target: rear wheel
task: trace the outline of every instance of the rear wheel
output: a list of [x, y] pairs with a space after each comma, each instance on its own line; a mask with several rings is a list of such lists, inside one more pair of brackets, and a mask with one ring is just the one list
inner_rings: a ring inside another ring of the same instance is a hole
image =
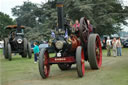
[[49, 76], [50, 66], [48, 61], [49, 57], [48, 51], [46, 49], [42, 49], [39, 56], [39, 70], [41, 77], [45, 79], [46, 78]]
[[21, 56], [24, 58], [28, 57], [27, 56], [27, 39], [25, 37], [23, 41], [23, 45], [24, 49], [23, 47], [23, 52]]
[[7, 53], [9, 62], [10, 61], [12, 60], [11, 51], [11, 46], [8, 42], [8, 50]]
[[32, 52], [30, 43], [28, 42], [27, 46], [28, 50], [28, 58], [31, 58], [32, 56]]
[[92, 69], [99, 69], [101, 67], [102, 61], [102, 50], [100, 38], [98, 34], [90, 34], [88, 41], [88, 58], [90, 65]]
[[76, 63], [77, 73], [79, 77], [83, 77], [85, 73], [85, 69], [84, 56], [84, 51], [82, 47], [80, 46], [78, 46], [76, 52]]
[[68, 64], [62, 63], [63, 64], [58, 64], [58, 66], [63, 72], [63, 70], [67, 70], [71, 69], [72, 64]]
[[4, 47], [3, 52], [4, 50], [4, 55], [5, 59], [8, 59], [8, 55], [7, 51], [8, 47], [8, 38], [5, 38], [4, 41]]

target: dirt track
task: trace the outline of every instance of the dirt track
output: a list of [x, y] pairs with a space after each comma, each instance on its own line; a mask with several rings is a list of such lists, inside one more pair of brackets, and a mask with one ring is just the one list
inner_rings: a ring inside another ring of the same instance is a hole
[[[10, 62], [1, 58], [0, 59], [2, 60], [1, 64], [2, 72], [1, 70], [2, 75], [1, 79], [2, 81], [1, 85], [128, 85], [128, 53], [127, 55], [128, 49], [124, 49], [126, 50], [123, 50], [123, 56], [119, 57], [107, 57], [105, 56], [106, 52], [104, 52], [103, 57], [103, 62], [102, 66], [100, 70], [91, 70], [89, 65], [88, 62], [85, 62], [86, 67], [85, 65], [86, 72], [84, 77], [83, 78], [79, 78], [77, 77], [77, 73], [75, 67], [75, 65], [73, 65], [72, 69], [67, 71], [60, 71], [57, 66], [58, 65], [54, 65], [51, 67], [50, 74], [50, 75], [48, 79], [42, 79], [39, 74], [38, 69], [38, 64], [33, 64], [33, 60], [28, 60], [24, 59], [23, 61], [19, 61], [19, 58], [15, 58], [14, 61], [12, 61]], [[11, 63], [15, 64], [16, 61], [17, 65], [9, 69], [6, 67], [10, 67], [9, 65], [13, 64]], [[30, 65], [23, 62], [26, 62], [31, 63]], [[7, 63], [9, 62], [10, 64], [8, 65], [5, 64], [5, 62]], [[24, 66], [25, 67], [20, 67], [20, 66]], [[22, 64], [24, 65], [21, 65]], [[19, 67], [21, 68], [18, 68]]]

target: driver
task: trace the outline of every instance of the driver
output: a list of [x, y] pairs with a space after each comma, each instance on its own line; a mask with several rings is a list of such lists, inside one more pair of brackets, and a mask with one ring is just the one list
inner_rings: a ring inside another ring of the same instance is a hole
[[15, 32], [11, 32], [10, 35], [10, 40], [13, 41], [15, 37]]

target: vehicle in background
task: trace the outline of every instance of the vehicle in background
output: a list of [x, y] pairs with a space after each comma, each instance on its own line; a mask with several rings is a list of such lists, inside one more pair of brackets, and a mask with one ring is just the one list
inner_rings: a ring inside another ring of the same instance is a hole
[[122, 45], [124, 44], [124, 40], [125, 42], [128, 38], [128, 32], [122, 31], [119, 33]]
[[12, 59], [12, 55], [10, 54], [15, 53], [20, 53], [18, 54], [22, 56], [22, 58], [27, 58], [27, 54], [29, 59], [30, 58], [32, 57], [31, 48], [30, 44], [25, 36], [24, 31], [25, 27], [20, 25], [21, 24], [16, 24], [18, 25], [9, 25], [5, 27], [5, 30], [9, 30], [10, 32], [10, 34], [8, 34], [8, 37], [4, 38], [4, 56], [6, 60], [7, 58], [10, 62]]
[[0, 41], [0, 48], [2, 49], [4, 46], [4, 41]]
[[121, 42], [124, 46], [125, 41], [126, 43], [128, 39], [128, 35], [124, 35], [126, 36], [122, 36], [121, 38]]
[[118, 34], [112, 34], [110, 37], [112, 41], [113, 38], [117, 38], [116, 39], [120, 37]]
[[126, 39], [123, 43], [123, 47], [128, 47], [128, 39]]
[[101, 41], [102, 47], [104, 50], [106, 47], [106, 43], [107, 37], [110, 37], [108, 35], [104, 35], [101, 37]]
[[48, 46], [48, 44], [46, 43], [44, 44], [40, 44], [39, 46], [39, 50], [41, 50], [43, 48], [47, 48]]

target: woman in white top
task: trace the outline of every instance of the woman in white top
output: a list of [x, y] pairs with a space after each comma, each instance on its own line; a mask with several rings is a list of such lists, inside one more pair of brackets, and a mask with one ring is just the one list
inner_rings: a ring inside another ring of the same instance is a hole
[[111, 56], [111, 41], [109, 37], [108, 36], [106, 43], [107, 52], [107, 56]]
[[116, 38], [113, 38], [112, 44], [113, 48], [113, 56], [116, 57], [117, 55], [117, 51], [116, 42]]

